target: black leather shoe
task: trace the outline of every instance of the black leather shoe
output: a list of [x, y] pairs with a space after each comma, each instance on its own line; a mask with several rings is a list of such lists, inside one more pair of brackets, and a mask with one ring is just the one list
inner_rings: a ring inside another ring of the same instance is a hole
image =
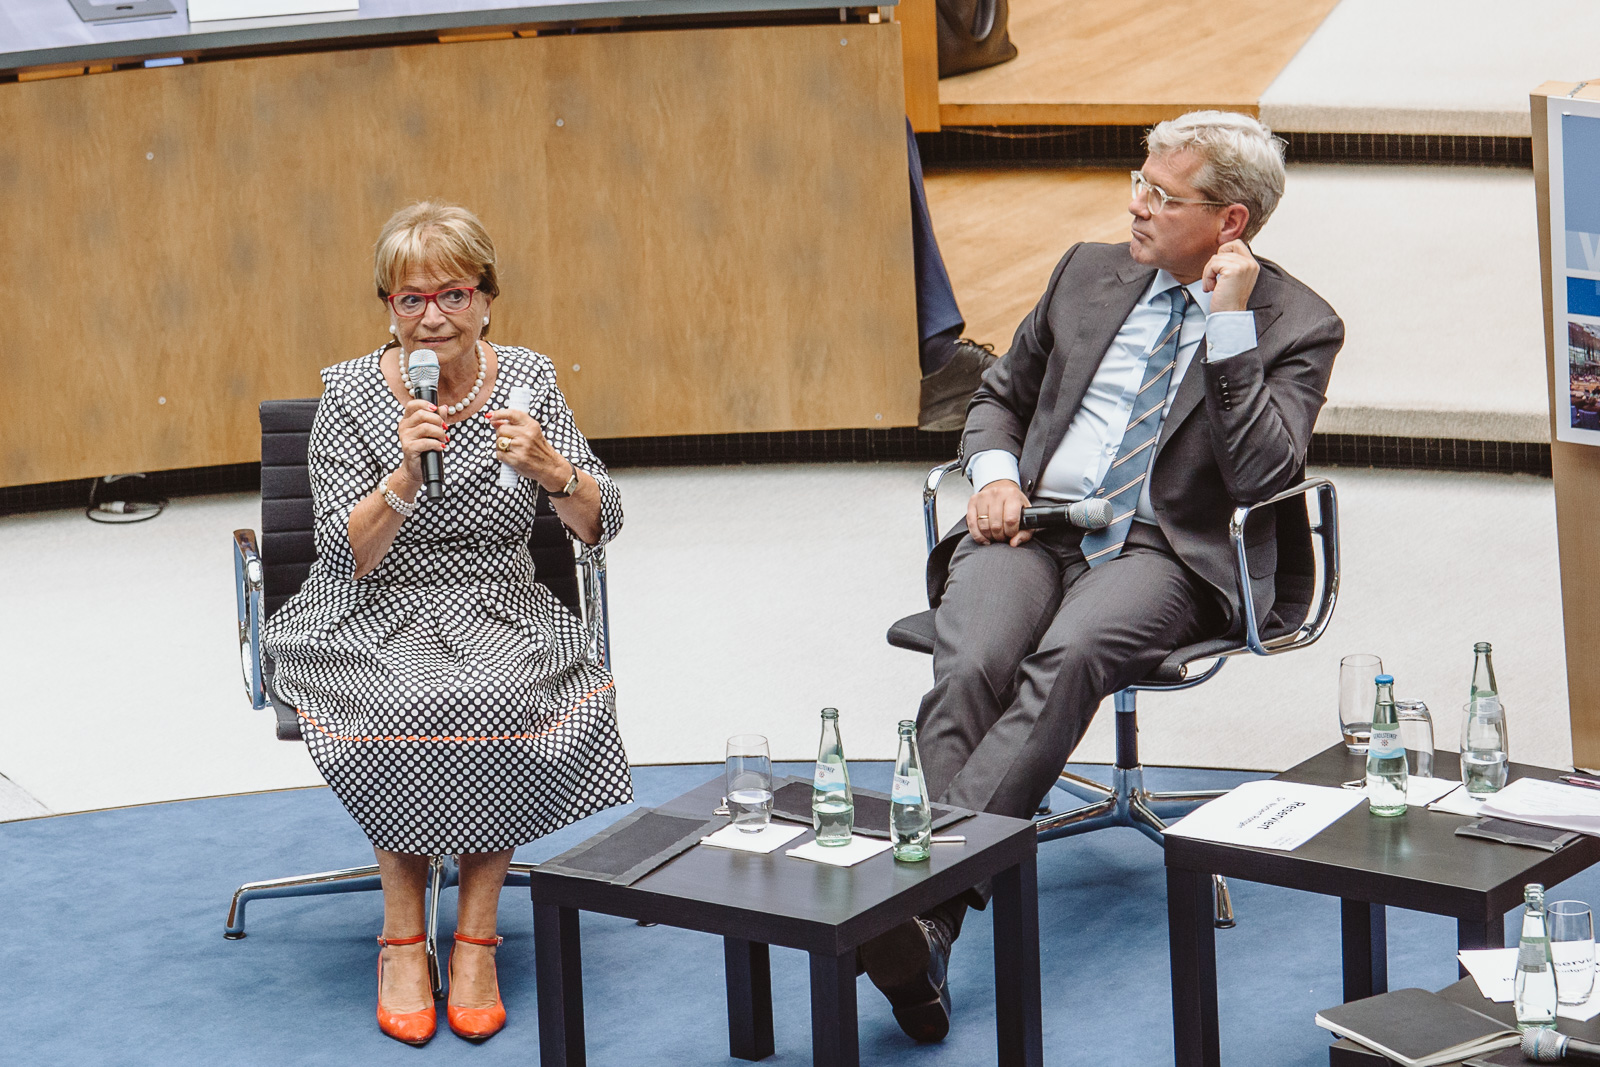
[[993, 353], [993, 346], [962, 338], [953, 342], [950, 356], [940, 369], [921, 379], [918, 428], [925, 431], [952, 431], [964, 428], [967, 406], [980, 383], [983, 375], [998, 359]]
[[918, 917], [893, 929], [862, 946], [860, 956], [870, 980], [889, 1000], [895, 1017], [904, 1032], [918, 1042], [930, 1043], [942, 1041], [950, 1029], [951, 1002], [948, 987], [948, 963], [952, 939], [941, 923]]

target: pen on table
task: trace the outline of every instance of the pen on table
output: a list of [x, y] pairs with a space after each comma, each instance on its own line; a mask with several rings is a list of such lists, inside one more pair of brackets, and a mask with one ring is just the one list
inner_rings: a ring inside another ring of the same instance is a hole
[[[965, 835], [935, 835], [931, 837], [931, 842], [935, 844], [965, 844], [966, 840]], [[1596, 786], [1600, 786], [1599, 782]]]
[[1597, 789], [1600, 789], [1600, 781], [1571, 775], [1563, 775], [1559, 777], [1561, 781], [1574, 785]]

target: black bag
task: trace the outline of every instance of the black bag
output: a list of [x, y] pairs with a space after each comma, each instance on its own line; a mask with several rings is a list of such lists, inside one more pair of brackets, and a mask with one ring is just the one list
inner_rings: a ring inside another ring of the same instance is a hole
[[1008, 15], [1008, 0], [937, 0], [938, 23], [937, 28], [939, 77], [943, 78], [1000, 64], [1016, 57], [1018, 49], [1010, 42], [1007, 29]]

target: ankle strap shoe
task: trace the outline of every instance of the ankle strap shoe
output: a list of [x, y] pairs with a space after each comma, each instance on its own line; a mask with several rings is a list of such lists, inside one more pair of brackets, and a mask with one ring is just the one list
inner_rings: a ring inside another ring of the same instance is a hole
[[[486, 1040], [503, 1029], [506, 1023], [506, 1013], [496, 978], [494, 1003], [485, 1008], [461, 1008], [447, 1001], [446, 1010], [448, 1024], [453, 1032], [464, 1039], [477, 1042]], [[459, 942], [486, 947], [497, 947], [504, 941], [503, 937], [478, 938], [456, 933], [453, 938]], [[450, 975], [450, 994], [455, 992], [453, 974], [453, 951], [447, 968]]]
[[[381, 949], [377, 965], [379, 992], [376, 1015], [380, 1030], [386, 1035], [398, 1041], [417, 1046], [425, 1045], [435, 1034], [437, 1026], [436, 1007], [431, 1003], [422, 1010], [410, 1012], [394, 1012], [386, 1008], [382, 1002], [383, 954]], [[426, 939], [425, 933], [409, 937], [395, 938], [376, 937], [382, 947], [401, 947], [423, 943]]]

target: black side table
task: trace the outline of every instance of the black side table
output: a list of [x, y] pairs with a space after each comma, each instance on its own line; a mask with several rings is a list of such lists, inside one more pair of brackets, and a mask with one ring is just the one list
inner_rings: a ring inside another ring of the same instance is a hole
[[[1220, 1067], [1215, 946], [1211, 878], [1213, 874], [1340, 897], [1345, 1002], [1387, 991], [1386, 905], [1451, 916], [1457, 919], [1459, 948], [1474, 949], [1504, 946], [1504, 914], [1522, 903], [1525, 883], [1555, 884], [1600, 861], [1600, 838], [1584, 837], [1555, 853], [1456, 836], [1454, 830], [1472, 819], [1413, 807], [1401, 818], [1376, 818], [1364, 803], [1293, 852], [1278, 852], [1170, 836], [1165, 837], [1175, 1045], [1178, 1067]], [[1281, 780], [1332, 786], [1364, 777], [1365, 761], [1338, 744], [1276, 777]], [[1455, 754], [1437, 753], [1434, 772], [1441, 778], [1460, 778]], [[1554, 779], [1559, 772], [1512, 763], [1509, 776]]]
[[[800, 949], [810, 954], [813, 1062], [821, 1067], [854, 1067], [858, 1063], [856, 948], [881, 933], [989, 878], [993, 892], [998, 1062], [1005, 1067], [1041, 1067], [1042, 1031], [1036, 875], [1036, 836], [1031, 822], [981, 813], [947, 830], [966, 836], [965, 845], [937, 845], [927, 863], [900, 864], [886, 852], [846, 869], [787, 857], [785, 851], [811, 840], [809, 831], [768, 856], [698, 845], [628, 887], [533, 868], [530, 878], [534, 916], [541, 1064], [545, 1067], [581, 1067], [585, 1062], [578, 911], [589, 911], [716, 934], [724, 937], [730, 1055], [758, 1061], [774, 1053], [769, 944]], [[663, 805], [664, 809], [707, 815], [722, 801], [720, 778]]]

